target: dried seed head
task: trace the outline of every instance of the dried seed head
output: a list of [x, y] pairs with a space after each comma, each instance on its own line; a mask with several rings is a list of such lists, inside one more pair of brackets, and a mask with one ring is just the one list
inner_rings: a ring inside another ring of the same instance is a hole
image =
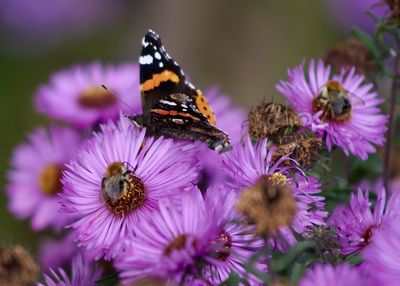
[[400, 21], [400, 1], [398, 0], [385, 0], [386, 4], [389, 6], [391, 13], [392, 11], [391, 18], [394, 19], [396, 21]]
[[[319, 155], [322, 148], [322, 140], [315, 136], [315, 134], [309, 130], [305, 128], [302, 129], [290, 134], [281, 136], [276, 138], [274, 144], [276, 146], [276, 150], [273, 154], [272, 161], [275, 162], [282, 157], [290, 154], [290, 157], [298, 162], [303, 169], [307, 168], [317, 161]], [[289, 161], [283, 163], [289, 164]]]
[[248, 115], [249, 127], [249, 132], [250, 136], [254, 139], [260, 139], [273, 136], [277, 136], [287, 131], [301, 126], [301, 121], [297, 114], [291, 109], [281, 104], [272, 102], [268, 103], [264, 102], [252, 108]]
[[364, 74], [368, 71], [376, 69], [376, 64], [372, 62], [372, 57], [368, 50], [361, 42], [354, 38], [350, 38], [345, 41], [337, 44], [336, 46], [326, 52], [324, 59], [325, 63], [329, 64], [338, 71], [344, 68], [348, 68], [355, 67], [357, 72], [357, 73]]
[[271, 284], [273, 286], [294, 286], [294, 284], [290, 282], [287, 278], [279, 276], [274, 278]]
[[0, 245], [0, 285], [16, 286], [27, 285], [33, 284], [36, 280], [39, 272], [39, 267], [34, 261], [30, 255], [23, 247], [18, 245], [14, 246], [8, 246]]
[[146, 278], [140, 279], [140, 280], [135, 282], [130, 286], [165, 286], [172, 285], [166, 280], [164, 280], [160, 278], [148, 277]]
[[266, 238], [273, 236], [280, 227], [290, 225], [296, 212], [296, 203], [292, 195], [290, 184], [286, 176], [285, 176], [277, 172], [271, 175], [265, 175], [259, 178], [254, 187], [248, 189], [243, 192], [237, 205], [237, 209], [247, 217], [251, 223], [256, 225], [255, 233]]

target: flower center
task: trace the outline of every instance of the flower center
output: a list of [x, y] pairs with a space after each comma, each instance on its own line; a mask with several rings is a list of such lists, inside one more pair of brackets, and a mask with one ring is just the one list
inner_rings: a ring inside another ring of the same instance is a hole
[[274, 172], [273, 174], [268, 177], [268, 181], [274, 185], [275, 186], [280, 186], [288, 184], [288, 178], [284, 175], [278, 172]]
[[217, 259], [221, 261], [226, 261], [230, 255], [231, 253], [230, 248], [231, 250], [232, 244], [231, 236], [227, 233], [224, 231], [222, 231], [214, 242], [219, 245], [218, 246], [216, 253], [217, 255]]
[[362, 247], [364, 247], [368, 245], [371, 241], [373, 234], [374, 230], [379, 226], [377, 225], [373, 225], [369, 227], [365, 230], [365, 231], [360, 240]]
[[62, 165], [54, 164], [50, 164], [44, 168], [39, 176], [39, 186], [43, 193], [50, 196], [56, 195], [58, 193], [62, 190], [62, 185], [60, 180], [62, 176], [62, 173], [63, 169]]
[[[330, 80], [322, 87], [318, 94], [314, 99], [312, 103], [312, 107], [314, 112], [322, 111], [321, 120], [322, 122], [330, 121], [342, 123], [346, 122], [350, 119], [352, 111], [352, 105], [350, 101], [350, 95], [348, 91], [343, 87], [341, 83], [336, 81]], [[362, 101], [361, 99], [358, 100]]]
[[179, 250], [185, 248], [187, 240], [187, 236], [183, 234], [179, 235], [173, 240], [168, 244], [166, 246], [164, 249], [163, 254], [165, 256], [170, 256], [171, 252], [174, 250]]
[[82, 107], [86, 108], [103, 109], [112, 106], [116, 103], [116, 99], [113, 97], [109, 91], [100, 86], [93, 86], [88, 88], [81, 93], [78, 98], [78, 104]]
[[[119, 182], [115, 185], [106, 185], [105, 189], [109, 188], [112, 189], [113, 187], [117, 188], [121, 195], [118, 199], [114, 200], [107, 196], [105, 202], [108, 208], [116, 215], [120, 217], [123, 217], [132, 211], [139, 208], [143, 205], [146, 200], [145, 186], [140, 178], [130, 173], [123, 176], [114, 175], [113, 182]], [[106, 194], [108, 190], [105, 190]], [[111, 193], [113, 190], [110, 190]]]

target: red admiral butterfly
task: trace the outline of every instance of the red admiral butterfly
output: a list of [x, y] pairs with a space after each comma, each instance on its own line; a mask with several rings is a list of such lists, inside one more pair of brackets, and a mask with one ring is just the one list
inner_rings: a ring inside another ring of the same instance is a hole
[[149, 30], [142, 41], [142, 51], [139, 59], [140, 67], [140, 86], [142, 101], [143, 114], [129, 117], [134, 123], [141, 127], [146, 127], [148, 135], [157, 136], [162, 136], [186, 140], [195, 141], [199, 140], [203, 142], [213, 149], [221, 149], [229, 146], [230, 139], [227, 134], [215, 126], [215, 116], [204, 95], [189, 82], [185, 78], [184, 72], [165, 50], [160, 38], [155, 32]]

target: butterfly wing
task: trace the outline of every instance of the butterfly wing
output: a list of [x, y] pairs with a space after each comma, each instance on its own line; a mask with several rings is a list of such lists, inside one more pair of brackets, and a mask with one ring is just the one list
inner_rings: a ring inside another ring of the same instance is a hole
[[211, 108], [208, 104], [207, 100], [199, 89], [196, 89], [194, 85], [187, 81], [183, 71], [176, 61], [175, 62], [166, 51], [159, 36], [153, 31], [149, 30], [142, 41], [142, 51], [139, 59], [140, 67], [140, 88], [142, 97], [143, 113], [148, 114], [156, 103], [161, 99], [175, 93], [181, 93], [186, 95], [193, 100], [196, 107], [212, 125], [215, 125], [215, 116]]
[[205, 115], [198, 110], [193, 99], [185, 94], [176, 93], [168, 96], [160, 100], [154, 105], [148, 118], [147, 129], [151, 135], [170, 137], [193, 141], [199, 140], [203, 142], [213, 149], [221, 149], [227, 147], [230, 143], [229, 136], [224, 132], [210, 124]]

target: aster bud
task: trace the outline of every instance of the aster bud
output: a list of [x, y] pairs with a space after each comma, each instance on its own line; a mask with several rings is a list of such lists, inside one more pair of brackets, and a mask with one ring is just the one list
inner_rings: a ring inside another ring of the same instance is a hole
[[272, 102], [266, 103], [264, 102], [252, 108], [248, 115], [249, 127], [249, 133], [252, 139], [260, 139], [273, 136], [274, 137], [278, 136], [287, 132], [293, 129], [301, 126], [301, 121], [296, 112], [289, 108], [281, 104]]
[[33, 284], [36, 279], [39, 271], [39, 267], [34, 261], [30, 255], [23, 247], [18, 245], [10, 246], [0, 245], [0, 285], [16, 286]]
[[335, 229], [328, 225], [321, 225], [319, 226], [309, 226], [307, 227], [308, 229], [303, 235], [306, 239], [313, 240], [317, 245], [323, 249], [329, 250], [340, 249], [339, 237], [336, 233]]
[[256, 226], [255, 233], [267, 238], [274, 235], [279, 228], [283, 226], [289, 226], [296, 212], [296, 203], [293, 197], [290, 185], [286, 176], [277, 172], [270, 175], [264, 175], [259, 178], [254, 187], [248, 189], [243, 192], [236, 207], [242, 213]]
[[357, 73], [364, 74], [368, 71], [373, 70], [377, 67], [372, 61], [372, 57], [367, 48], [358, 40], [354, 38], [350, 38], [345, 41], [337, 44], [331, 49], [327, 51], [324, 57], [324, 62], [332, 66], [336, 70], [340, 71], [341, 69], [355, 67], [357, 72]]

